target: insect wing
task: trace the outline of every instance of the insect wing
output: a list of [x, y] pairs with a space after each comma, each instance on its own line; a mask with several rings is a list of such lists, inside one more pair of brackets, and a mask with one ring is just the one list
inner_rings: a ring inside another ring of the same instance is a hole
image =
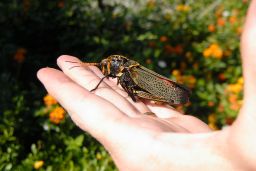
[[146, 91], [154, 96], [159, 97], [158, 99], [165, 99], [160, 101], [163, 101], [167, 102], [170, 104], [183, 104], [188, 102], [189, 100], [190, 90], [183, 86], [161, 75], [156, 73], [153, 71], [146, 68], [142, 66], [137, 66], [139, 67], [132, 67], [130, 71], [134, 82], [137, 85], [142, 89]]

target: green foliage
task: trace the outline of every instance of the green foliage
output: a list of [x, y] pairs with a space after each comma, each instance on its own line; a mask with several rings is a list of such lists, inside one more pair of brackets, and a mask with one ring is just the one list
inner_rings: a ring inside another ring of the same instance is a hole
[[[176, 109], [198, 116], [209, 124], [213, 128], [219, 128], [232, 123], [236, 116], [242, 103], [242, 95], [243, 83], [239, 49], [239, 42], [243, 21], [248, 4], [246, 0], [242, 1], [204, 0], [192, 1], [166, 0], [160, 1], [150, 0], [146, 1], [134, 0], [127, 2], [117, 0], [113, 1], [73, 0], [68, 1], [60, 0], [51, 1], [27, 0], [20, 1], [16, 0], [6, 1], [0, 1], [0, 66], [1, 70], [0, 75], [0, 170], [33, 170], [37, 161], [43, 161], [39, 170], [115, 170], [113, 163], [104, 148], [88, 135], [78, 129], [64, 113], [58, 104], [45, 105], [42, 100], [46, 93], [36, 78], [36, 72], [39, 68], [47, 66], [56, 67], [56, 58], [62, 54], [74, 55], [85, 61], [98, 61], [111, 54], [123, 54], [160, 73], [187, 85], [192, 91], [191, 104]], [[54, 119], [52, 115], [59, 117]]]

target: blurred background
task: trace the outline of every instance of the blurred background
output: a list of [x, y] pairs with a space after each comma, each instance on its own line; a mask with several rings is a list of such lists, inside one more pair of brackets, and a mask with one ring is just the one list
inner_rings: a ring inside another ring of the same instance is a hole
[[191, 103], [176, 108], [178, 110], [198, 117], [208, 124], [212, 129], [216, 130], [232, 124], [242, 103], [243, 82], [239, 48], [239, 42], [246, 10], [249, 4], [247, 0], [235, 0], [231, 1], [217, 0], [132, 0], [128, 1], [116, 0], [54, 0], [50, 1], [28, 0], [1, 0], [0, 5], [0, 114], [0, 170], [87, 170], [117, 170], [108, 154], [100, 144], [90, 136], [77, 128], [71, 121], [65, 111], [52, 96], [48, 95], [36, 77], [37, 70], [47, 66], [57, 68], [56, 63], [57, 57], [63, 54], [73, 55], [87, 62], [97, 62], [111, 54], [122, 54], [161, 74], [186, 85], [192, 90]]

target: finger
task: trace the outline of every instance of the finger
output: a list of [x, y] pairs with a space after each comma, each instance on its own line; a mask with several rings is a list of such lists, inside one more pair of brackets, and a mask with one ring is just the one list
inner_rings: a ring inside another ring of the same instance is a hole
[[[125, 98], [141, 113], [145, 113], [150, 112], [150, 109], [146, 106], [144, 102], [139, 100], [137, 102], [133, 102], [133, 101], [129, 96], [122, 88], [122, 87], [117, 85], [117, 80], [115, 79], [110, 78], [109, 80], [104, 80], [106, 84], [112, 88], [112, 89]], [[89, 67], [98, 77], [102, 77], [103, 75], [101, 71], [96, 67], [95, 67], [91, 66], [93, 67]]]
[[[88, 67], [78, 67], [71, 69], [73, 65], [78, 66], [80, 65], [78, 64], [82, 62], [77, 59], [77, 58], [69, 56], [64, 55], [60, 57], [59, 57], [57, 61], [57, 62], [59, 66], [67, 76], [69, 76], [72, 80], [88, 90], [90, 90], [94, 89], [99, 82], [101, 78], [100, 78], [93, 73]], [[133, 105], [132, 105], [124, 98], [110, 87], [103, 81], [100, 85], [93, 93], [107, 100], [117, 107], [122, 111], [128, 115], [131, 116], [135, 116], [139, 113]], [[65, 61], [77, 62], [77, 64], [71, 63]]]
[[62, 106], [67, 110], [70, 115], [72, 119], [79, 127], [93, 135], [93, 136], [99, 140], [105, 141], [110, 134], [115, 134], [119, 127], [126, 126], [129, 121], [128, 117], [124, 114], [112, 104], [98, 96], [91, 93], [71, 80], [61, 72], [57, 70], [49, 68], [45, 68], [38, 71], [38, 77], [45, 87], [50, 94], [55, 97]]
[[182, 114], [174, 109], [174, 108], [167, 104], [156, 104], [149, 102], [145, 102], [150, 110], [154, 113], [155, 113], [157, 117], [162, 118], [168, 118], [177, 117], [181, 115]]
[[256, 104], [250, 104], [250, 102], [254, 101], [255, 103], [256, 99], [256, 81], [255, 77], [256, 73], [256, 55], [255, 51], [256, 47], [256, 12], [255, 14], [256, 8], [256, 0], [252, 1], [248, 11], [245, 24], [244, 29], [242, 36], [241, 46], [241, 50], [243, 65], [244, 85], [244, 96], [245, 104], [249, 104], [255, 106], [256, 106]]

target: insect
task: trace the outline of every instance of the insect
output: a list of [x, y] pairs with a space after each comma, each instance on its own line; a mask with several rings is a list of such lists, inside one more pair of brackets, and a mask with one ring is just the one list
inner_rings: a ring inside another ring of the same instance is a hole
[[132, 99], [135, 103], [137, 100], [137, 98], [147, 99], [148, 100], [167, 103], [170, 105], [176, 105], [188, 103], [191, 92], [188, 88], [173, 81], [155, 72], [144, 67], [137, 62], [133, 60], [131, 60], [124, 56], [118, 55], [112, 55], [104, 59], [99, 63], [85, 63], [83, 64], [98, 66], [101, 70], [104, 76], [100, 81], [95, 88], [90, 91], [95, 91], [105, 78], [113, 77], [111, 78], [117, 78], [117, 84], [120, 84], [122, 87], [128, 94]]

